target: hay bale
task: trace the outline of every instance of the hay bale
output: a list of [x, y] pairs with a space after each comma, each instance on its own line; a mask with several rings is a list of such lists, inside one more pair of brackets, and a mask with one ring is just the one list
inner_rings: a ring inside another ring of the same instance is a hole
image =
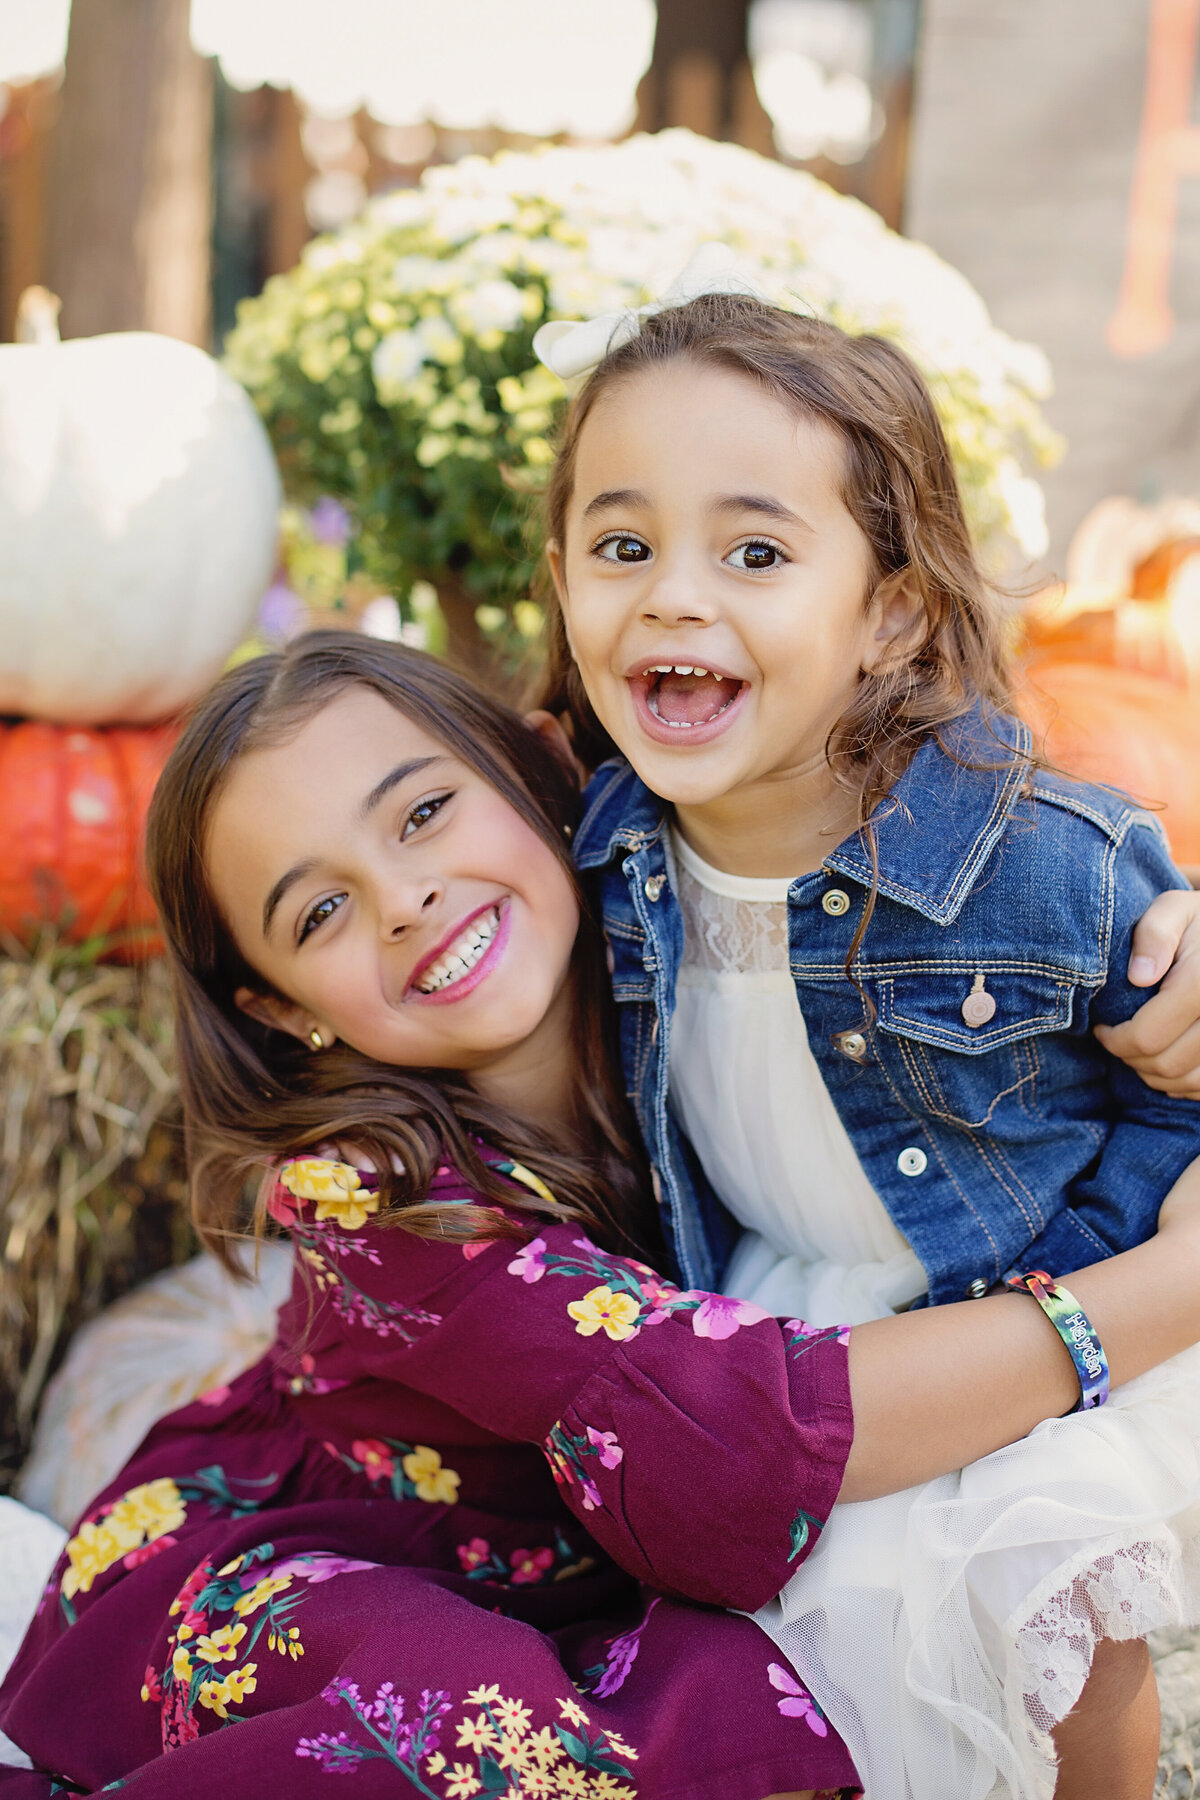
[[157, 960], [136, 968], [97, 963], [93, 955], [45, 940], [31, 953], [6, 940], [0, 952], [0, 1490], [7, 1486], [24, 1451], [42, 1389], [72, 1331], [100, 1306], [152, 1272], [186, 1259], [196, 1249], [186, 1212], [186, 1185], [178, 1127], [177, 1093], [171, 1066], [172, 1014], [165, 968]]

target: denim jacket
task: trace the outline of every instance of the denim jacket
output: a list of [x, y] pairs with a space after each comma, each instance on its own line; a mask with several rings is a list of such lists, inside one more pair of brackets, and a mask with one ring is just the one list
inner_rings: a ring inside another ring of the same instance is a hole
[[[931, 1303], [974, 1297], [1013, 1271], [1039, 1266], [1060, 1275], [1141, 1242], [1154, 1232], [1158, 1206], [1178, 1174], [1200, 1151], [1200, 1105], [1159, 1095], [1099, 1046], [1091, 1027], [1125, 1020], [1147, 996], [1125, 979], [1132, 928], [1158, 891], [1187, 885], [1170, 861], [1160, 824], [1124, 797], [1033, 766], [1028, 729], [1009, 717], [985, 719], [979, 707], [921, 748], [875, 817], [878, 858], [877, 905], [848, 979], [844, 964], [873, 882], [869, 851], [857, 833], [831, 852], [822, 869], [793, 881], [788, 900], [791, 969], [815, 1059], [868, 1178], [927, 1271]], [[716, 1288], [739, 1230], [714, 1194], [668, 1103], [669, 1046], [684, 932], [663, 846], [668, 810], [621, 760], [593, 776], [576, 845], [577, 862], [598, 899], [608, 940], [626, 1080], [649, 1151], [665, 1232], [686, 1284]]]

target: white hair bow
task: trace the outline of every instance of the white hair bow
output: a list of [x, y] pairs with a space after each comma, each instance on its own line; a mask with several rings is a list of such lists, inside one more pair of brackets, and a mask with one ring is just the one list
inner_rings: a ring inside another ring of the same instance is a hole
[[640, 307], [611, 312], [583, 321], [556, 321], [543, 325], [534, 336], [533, 349], [539, 360], [563, 381], [570, 395], [576, 393], [604, 357], [638, 335], [642, 320], [706, 294], [742, 294], [761, 299], [768, 298], [739, 263], [735, 253], [726, 245], [712, 240], [699, 246], [686, 265], [659, 298]]

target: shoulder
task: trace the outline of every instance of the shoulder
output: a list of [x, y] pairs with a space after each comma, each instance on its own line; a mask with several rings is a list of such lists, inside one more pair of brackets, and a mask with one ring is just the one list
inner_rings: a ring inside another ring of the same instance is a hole
[[583, 795], [583, 817], [575, 837], [575, 856], [578, 866], [584, 870], [600, 868], [610, 862], [620, 851], [638, 848], [660, 829], [665, 810], [664, 803], [648, 789], [625, 759], [615, 758], [601, 765], [588, 782]]

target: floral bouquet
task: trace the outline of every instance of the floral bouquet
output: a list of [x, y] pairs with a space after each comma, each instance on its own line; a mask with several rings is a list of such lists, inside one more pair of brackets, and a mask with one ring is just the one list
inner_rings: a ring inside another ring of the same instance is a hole
[[560, 147], [467, 160], [429, 170], [418, 187], [377, 198], [349, 228], [311, 242], [298, 267], [243, 304], [227, 346], [228, 364], [249, 390], [273, 437], [293, 500], [338, 499], [354, 523], [346, 570], [396, 595], [411, 626], [410, 594], [435, 588], [452, 643], [465, 650], [477, 629], [512, 643], [538, 635], [542, 616], [530, 596], [537, 553], [529, 522], [553, 457], [552, 434], [563, 396], [560, 384], [532, 355], [532, 334], [548, 318], [578, 319], [644, 303], [664, 291], [700, 243], [716, 239], [731, 247], [761, 289], [785, 306], [816, 312], [853, 332], [875, 331], [900, 342], [928, 377], [954, 454], [976, 538], [994, 563], [1046, 549], [1042, 493], [1031, 469], [1052, 460], [1058, 444], [1039, 414], [1051, 383], [1043, 354], [997, 331], [971, 284], [929, 250], [890, 231], [874, 213], [809, 176], [734, 146], [673, 130], [601, 148]]

